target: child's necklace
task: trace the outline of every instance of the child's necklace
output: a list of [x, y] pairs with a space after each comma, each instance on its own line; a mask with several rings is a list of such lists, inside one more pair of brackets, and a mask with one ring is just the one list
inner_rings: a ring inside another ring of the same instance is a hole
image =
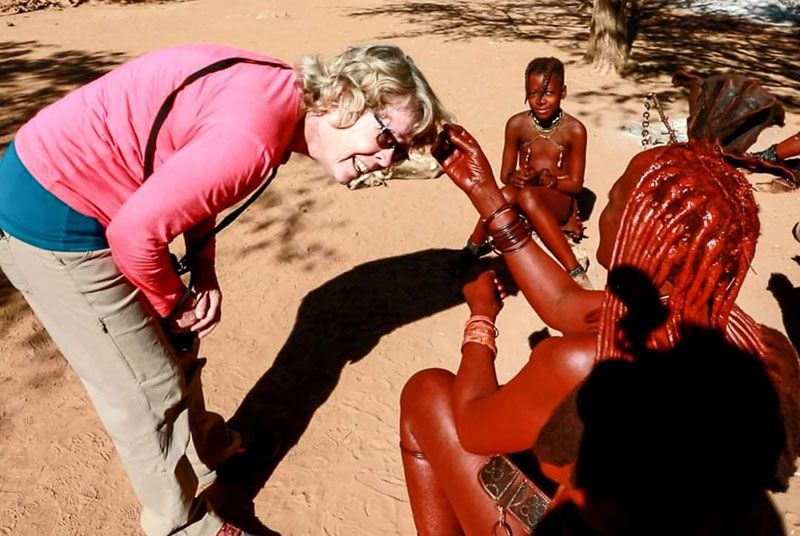
[[548, 139], [558, 131], [563, 122], [563, 112], [560, 108], [558, 113], [552, 121], [546, 126], [543, 125], [535, 115], [531, 109], [528, 114], [532, 124], [539, 134], [541, 138]]
[[546, 127], [541, 124], [531, 109], [528, 114], [532, 124], [537, 132], [539, 138], [546, 140], [555, 145], [559, 151], [557, 163], [557, 168], [560, 169], [562, 168], [564, 152], [566, 147], [550, 139], [553, 135], [557, 133], [563, 122], [563, 111], [559, 109], [558, 113], [552, 121]]

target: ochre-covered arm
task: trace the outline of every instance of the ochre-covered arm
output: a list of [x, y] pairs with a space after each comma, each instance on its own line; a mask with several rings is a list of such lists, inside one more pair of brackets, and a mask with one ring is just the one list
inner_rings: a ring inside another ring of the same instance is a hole
[[776, 148], [778, 159], [783, 160], [800, 155], [800, 132], [799, 132], [777, 144]]
[[[547, 325], [564, 333], [585, 332], [588, 328], [586, 315], [600, 306], [603, 296], [602, 292], [585, 290], [575, 283], [569, 275], [533, 241], [529, 240], [524, 247], [513, 253], [503, 256], [517, 284], [535, 311]], [[476, 140], [461, 127], [448, 125], [441, 135], [447, 140], [439, 143], [447, 146], [446, 155], [438, 148], [434, 152], [448, 175], [467, 195], [483, 219], [487, 218], [506, 202], [494, 180], [491, 169]], [[510, 212], [490, 222], [490, 230], [500, 228], [514, 217]]]
[[504, 144], [501, 168], [501, 180], [503, 184], [511, 184], [513, 175], [517, 168], [519, 147], [519, 138], [517, 133], [517, 129], [513, 123], [514, 116], [506, 123]]
[[501, 387], [497, 383], [491, 351], [477, 343], [464, 345], [461, 363], [457, 373], [453, 393], [457, 432], [462, 445], [469, 451], [481, 454], [516, 452], [531, 448], [551, 414], [573, 389], [581, 383], [590, 372], [593, 362], [595, 335], [585, 334], [566, 338], [556, 337], [547, 339], [536, 346], [527, 364], [506, 384]]

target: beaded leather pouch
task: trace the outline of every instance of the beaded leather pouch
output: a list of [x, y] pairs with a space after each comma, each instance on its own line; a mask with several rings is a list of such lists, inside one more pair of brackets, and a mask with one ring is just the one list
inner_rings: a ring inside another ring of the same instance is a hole
[[498, 527], [504, 529], [507, 535], [512, 535], [510, 528], [505, 521], [505, 512], [509, 513], [522, 524], [529, 535], [543, 517], [551, 500], [538, 486], [524, 475], [505, 455], [493, 455], [480, 470], [478, 474], [478, 479], [482, 487], [495, 503], [500, 513], [500, 519], [495, 525], [493, 531], [496, 535]]

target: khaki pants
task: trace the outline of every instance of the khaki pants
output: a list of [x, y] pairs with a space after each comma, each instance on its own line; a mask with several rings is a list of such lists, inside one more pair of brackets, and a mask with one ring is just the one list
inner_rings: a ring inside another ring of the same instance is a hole
[[[89, 252], [57, 252], [40, 249], [20, 241], [0, 231], [0, 266], [12, 284], [21, 292], [64, 356], [80, 378], [101, 420], [113, 441], [142, 507], [141, 524], [147, 536], [186, 535], [215, 535], [222, 522], [211, 514], [201, 517], [203, 508], [194, 504], [199, 477], [208, 477], [212, 468], [231, 455], [240, 445], [239, 436], [227, 430], [221, 416], [205, 411], [199, 378], [202, 362], [190, 357], [186, 366], [180, 366], [153, 313], [140, 294], [117, 269], [108, 249]], [[202, 518], [184, 529], [194, 516]]]

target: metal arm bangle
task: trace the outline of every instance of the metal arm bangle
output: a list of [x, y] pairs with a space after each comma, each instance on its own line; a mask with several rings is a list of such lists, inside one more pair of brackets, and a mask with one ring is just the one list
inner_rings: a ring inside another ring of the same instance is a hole
[[482, 315], [472, 315], [465, 324], [465, 331], [472, 323], [479, 322], [484, 323], [490, 326], [494, 331], [495, 337], [499, 337], [499, 331], [490, 317]]
[[491, 327], [482, 322], [475, 322], [468, 326], [465, 330], [461, 348], [463, 353], [464, 346], [468, 343], [476, 343], [487, 347], [492, 353], [492, 358], [496, 358], [497, 350], [495, 344], [495, 336]]
[[524, 246], [530, 238], [530, 227], [527, 221], [517, 212], [517, 217], [500, 229], [488, 231], [492, 248], [496, 252], [501, 255], [505, 255], [516, 252]]
[[495, 219], [506, 212], [514, 210], [512, 206], [506, 203], [502, 205], [490, 214], [487, 218], [483, 219], [484, 228], [488, 229], [490, 223]]

